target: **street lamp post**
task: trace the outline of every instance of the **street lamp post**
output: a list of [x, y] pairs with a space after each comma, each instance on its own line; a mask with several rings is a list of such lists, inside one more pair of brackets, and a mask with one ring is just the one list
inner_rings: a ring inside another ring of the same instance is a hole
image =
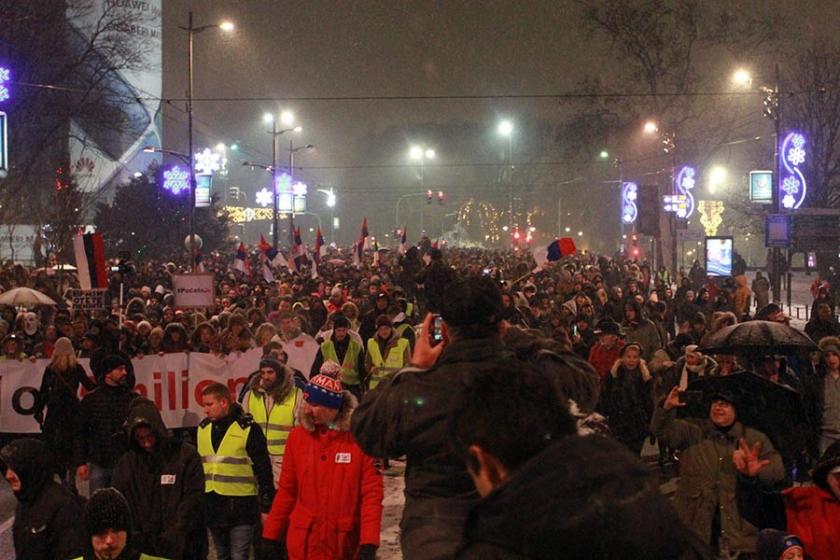
[[188, 132], [188, 142], [190, 189], [189, 228], [191, 268], [194, 272], [196, 267], [195, 226], [195, 206], [196, 186], [193, 138], [193, 113], [192, 109], [194, 88], [193, 79], [193, 36], [210, 28], [218, 28], [226, 32], [234, 31], [234, 24], [226, 21], [219, 24], [213, 24], [195, 27], [193, 23], [193, 14], [191, 10], [188, 15], [188, 27], [178, 26], [183, 30], [187, 31], [188, 37], [188, 63], [187, 98]]
[[335, 222], [334, 218], [335, 208], [337, 201], [336, 195], [334, 189], [330, 188], [331, 189], [318, 189], [318, 192], [322, 193], [326, 195], [326, 205], [330, 208], [331, 228], [331, 236], [330, 241], [333, 242], [335, 241], [334, 236], [335, 227], [334, 229]]
[[503, 120], [498, 124], [497, 129], [498, 134], [507, 137], [508, 146], [507, 155], [507, 162], [509, 170], [508, 184], [509, 198], [509, 226], [511, 229], [514, 225], [514, 207], [513, 184], [512, 175], [513, 171], [512, 158], [512, 136], [514, 128], [513, 123], [508, 120]]
[[[409, 155], [411, 159], [419, 161], [420, 181], [421, 189], [425, 189], [425, 174], [424, 169], [426, 160], [432, 160], [436, 157], [436, 153], [434, 149], [424, 147], [415, 145], [410, 148]], [[421, 233], [424, 229], [423, 216], [423, 212], [421, 208], [420, 213], [420, 225]], [[396, 229], [401, 227], [399, 223], [395, 224]], [[397, 209], [399, 205], [399, 201], [398, 199]]]
[[[300, 151], [314, 148], [315, 146], [311, 144], [307, 144], [299, 147], [294, 147], [292, 138], [290, 138], [288, 151], [289, 155], [289, 159], [288, 163], [289, 167], [290, 185], [294, 185], [294, 154]], [[289, 213], [290, 225], [290, 248], [294, 243], [294, 198], [291, 212]]]
[[272, 202], [272, 240], [274, 249], [278, 248], [278, 203], [277, 180], [277, 138], [282, 135], [288, 132], [302, 132], [302, 126], [291, 127], [294, 121], [294, 116], [291, 112], [283, 111], [280, 117], [280, 122], [288, 128], [278, 130], [277, 125], [277, 119], [271, 113], [267, 113], [262, 117], [265, 123], [271, 122], [272, 126], [272, 130], [267, 132], [272, 135], [272, 187], [273, 191]]

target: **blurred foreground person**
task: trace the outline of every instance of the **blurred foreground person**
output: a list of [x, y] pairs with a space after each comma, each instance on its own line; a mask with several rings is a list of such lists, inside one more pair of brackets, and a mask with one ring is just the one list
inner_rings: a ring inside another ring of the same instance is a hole
[[578, 437], [573, 420], [552, 388], [549, 378], [529, 366], [512, 373], [508, 368], [488, 365], [460, 378], [452, 389], [455, 394], [448, 425], [453, 446], [464, 461], [482, 500], [469, 512], [461, 546], [455, 556], [460, 560], [546, 559], [685, 559], [710, 558], [705, 547], [682, 523], [644, 466], [616, 441], [598, 436]]
[[322, 373], [313, 377], [303, 390], [303, 403], [298, 412], [298, 424], [290, 433], [277, 493], [263, 530], [265, 558], [277, 558], [281, 553], [281, 541], [285, 540], [289, 560], [374, 560], [379, 543], [382, 512], [383, 484], [381, 475], [374, 466], [374, 459], [364, 454], [349, 431], [351, 415], [358, 404], [356, 398], [342, 386], [338, 364], [327, 361], [322, 369], [333, 369], [332, 374]]
[[138, 552], [134, 549], [131, 537], [132, 529], [132, 520], [130, 508], [124, 496], [114, 488], [104, 488], [93, 493], [85, 508], [84, 515], [84, 528], [87, 533], [87, 541], [84, 554], [74, 560], [169, 560], [160, 557]]
[[53, 480], [53, 468], [49, 454], [43, 442], [29, 438], [13, 440], [0, 451], [0, 468], [17, 501], [12, 532], [16, 560], [65, 560], [81, 553], [84, 548], [84, 532], [78, 521], [82, 515], [82, 507], [78, 497]]

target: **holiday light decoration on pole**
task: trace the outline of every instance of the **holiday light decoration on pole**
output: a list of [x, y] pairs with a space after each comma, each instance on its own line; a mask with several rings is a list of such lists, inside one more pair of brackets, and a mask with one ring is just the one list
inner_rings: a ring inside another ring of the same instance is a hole
[[807, 191], [807, 184], [801, 169], [807, 155], [805, 148], [806, 141], [804, 135], [797, 132], [792, 132], [787, 135], [782, 143], [781, 151], [779, 155], [781, 167], [783, 167], [784, 172], [779, 183], [779, 194], [782, 207], [788, 210], [794, 210], [800, 208], [805, 199]]
[[190, 171], [179, 166], [174, 166], [171, 168], [163, 172], [163, 188], [178, 196], [182, 191], [188, 191], [190, 187]]
[[685, 207], [677, 210], [676, 214], [678, 218], [687, 219], [693, 215], [695, 208], [695, 200], [691, 191], [696, 186], [696, 170], [690, 166], [683, 166], [677, 175], [675, 182], [675, 189], [678, 196], [681, 195], [685, 196]]
[[[8, 156], [8, 120], [6, 112], [0, 111], [0, 179], [7, 176], [9, 167]], [[10, 91], [6, 85], [10, 80], [11, 76], [11, 72], [8, 68], [0, 66], [0, 103], [7, 101], [10, 97]]]
[[627, 225], [635, 223], [638, 216], [638, 208], [636, 202], [638, 194], [638, 187], [636, 183], [632, 182], [625, 182], [622, 187], [622, 222]]

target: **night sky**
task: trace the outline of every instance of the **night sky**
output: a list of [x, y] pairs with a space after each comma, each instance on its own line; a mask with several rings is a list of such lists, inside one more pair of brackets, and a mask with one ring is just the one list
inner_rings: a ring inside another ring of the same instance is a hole
[[[185, 94], [186, 34], [176, 28], [186, 24], [187, 12], [192, 8], [197, 26], [230, 18], [238, 28], [229, 36], [212, 29], [195, 37], [195, 97], [447, 96], [454, 95], [544, 94], [571, 91], [588, 73], [608, 81], [615, 70], [615, 55], [607, 41], [581, 28], [578, 3], [569, 1], [518, 1], [488, 0], [469, 2], [335, 1], [164, 1], [164, 97], [179, 98]], [[494, 129], [499, 118], [561, 120], [571, 106], [560, 107], [555, 100], [478, 100], [344, 101], [274, 101], [195, 102], [197, 145], [240, 140], [242, 160], [270, 161], [271, 140], [260, 120], [265, 111], [291, 109], [305, 129], [294, 141], [315, 144], [317, 149], [299, 157], [299, 166], [335, 166], [339, 169], [305, 169], [302, 173], [310, 184], [322, 183], [339, 189], [342, 224], [355, 232], [358, 216], [375, 214], [376, 200], [390, 216], [397, 194], [417, 190], [416, 169], [351, 169], [359, 165], [397, 165], [407, 163], [406, 152], [413, 141], [438, 147], [439, 163], [452, 163], [441, 148], [447, 141], [427, 133], [456, 120], [487, 128], [487, 145], [500, 145]], [[799, 25], [813, 20], [818, 27], [840, 19], [840, 4], [837, 0], [756, 2], [757, 9], [782, 11]], [[184, 149], [186, 115], [170, 107], [163, 121], [166, 148]], [[441, 184], [470, 184], [468, 169], [437, 170], [435, 181]], [[262, 177], [237, 168], [231, 180], [252, 193]], [[393, 141], [391, 150], [368, 149], [381, 133], [391, 138], [395, 129], [404, 130], [402, 142]], [[451, 212], [472, 193], [454, 187]], [[371, 219], [373, 230], [381, 232], [392, 226], [393, 219]], [[475, 154], [466, 161], [487, 161], [486, 154]], [[734, 64], [736, 60], [712, 63]]]

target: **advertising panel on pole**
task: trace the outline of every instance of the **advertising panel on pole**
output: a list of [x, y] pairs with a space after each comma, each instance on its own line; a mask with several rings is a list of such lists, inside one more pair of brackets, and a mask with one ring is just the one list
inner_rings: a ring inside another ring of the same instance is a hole
[[206, 208], [211, 205], [212, 191], [212, 174], [196, 174], [195, 177], [196, 186], [195, 195], [195, 208]]
[[151, 162], [160, 162], [160, 155], [142, 151], [145, 146], [161, 147], [162, 45], [162, 0], [145, 0], [133, 2], [114, 0], [89, 0], [85, 2], [71, 2], [66, 12], [68, 27], [66, 41], [69, 54], [80, 61], [75, 70], [76, 82], [91, 89], [90, 96], [96, 100], [99, 106], [79, 117], [70, 120], [68, 144], [72, 174], [81, 192], [94, 193], [114, 181], [129, 177], [136, 172], [145, 172]]
[[172, 276], [175, 306], [179, 308], [196, 307], [211, 307], [215, 305], [214, 296], [214, 274], [184, 274]]
[[708, 276], [719, 277], [726, 277], [732, 275], [733, 250], [733, 238], [730, 236], [721, 236], [719, 237], [707, 237], [705, 241], [705, 266]]
[[750, 187], [749, 194], [751, 202], [761, 204], [772, 204], [773, 180], [773, 172], [764, 170], [755, 170], [750, 172], [749, 177], [749, 185]]

